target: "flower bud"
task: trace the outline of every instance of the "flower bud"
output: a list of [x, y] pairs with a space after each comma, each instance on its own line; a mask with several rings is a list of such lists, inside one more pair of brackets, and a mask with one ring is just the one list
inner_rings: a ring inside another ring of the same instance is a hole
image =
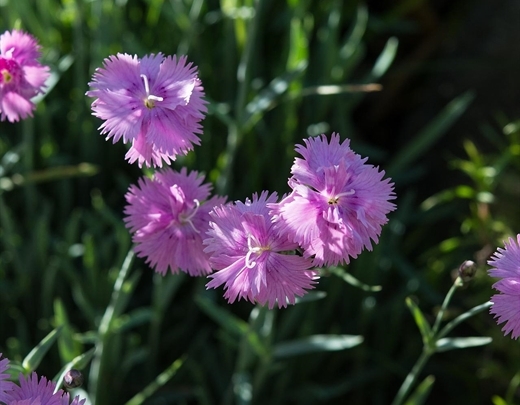
[[460, 266], [458, 270], [458, 274], [464, 283], [469, 282], [475, 275], [477, 270], [477, 266], [474, 262], [470, 260], [465, 260]]
[[63, 380], [63, 384], [65, 388], [70, 389], [79, 387], [83, 384], [84, 378], [81, 372], [80, 371], [75, 369], [70, 369], [64, 376]]

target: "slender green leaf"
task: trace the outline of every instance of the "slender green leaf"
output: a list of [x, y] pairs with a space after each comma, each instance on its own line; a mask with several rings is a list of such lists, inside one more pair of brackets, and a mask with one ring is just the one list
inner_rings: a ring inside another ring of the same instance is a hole
[[179, 358], [172, 363], [168, 368], [156, 377], [154, 381], [153, 381], [140, 392], [130, 399], [125, 405], [139, 405], [141, 404], [161, 387], [174, 377], [177, 372], [184, 363], [186, 358]]
[[456, 318], [445, 325], [443, 329], [438, 333], [438, 338], [442, 338], [446, 335], [459, 324], [469, 318], [491, 307], [492, 303], [489, 301], [474, 307], [466, 312], [460, 315]]
[[382, 77], [391, 65], [397, 53], [398, 45], [398, 41], [396, 37], [392, 37], [388, 39], [388, 40], [383, 50], [376, 61], [373, 67], [371, 74], [371, 78], [372, 80]]
[[432, 336], [431, 327], [425, 318], [421, 310], [410, 297], [406, 297], [406, 303], [412, 314], [421, 334], [423, 341], [424, 345], [429, 345]]
[[394, 176], [399, 173], [406, 171], [411, 165], [429, 151], [433, 144], [443, 136], [453, 124], [464, 112], [472, 101], [474, 96], [471, 92], [467, 92], [456, 98], [449, 103], [433, 121], [432, 121], [421, 131], [406, 145], [400, 149], [400, 151], [387, 169], [388, 176]]
[[37, 346], [32, 349], [30, 353], [26, 356], [22, 362], [22, 367], [27, 371], [34, 371], [38, 366], [45, 355], [61, 333], [62, 327], [61, 325], [50, 332], [45, 338], [40, 341]]
[[297, 297], [295, 301], [295, 304], [315, 301], [323, 299], [327, 296], [327, 293], [323, 291], [311, 291], [301, 297]]
[[250, 328], [249, 324], [236, 317], [229, 312], [222, 309], [217, 306], [212, 302], [198, 295], [195, 299], [196, 302], [203, 311], [215, 321], [225, 330], [234, 335], [240, 337], [246, 337], [248, 342], [258, 356], [263, 357], [268, 356], [268, 351], [263, 341], [258, 334]]
[[429, 375], [421, 382], [414, 392], [408, 399], [405, 403], [405, 405], [423, 405], [426, 401], [432, 388], [435, 381], [435, 376]]
[[331, 267], [327, 269], [335, 275], [341, 278], [346, 282], [353, 286], [362, 289], [363, 291], [374, 292], [382, 291], [382, 287], [379, 285], [373, 285], [375, 286], [368, 285], [362, 282], [343, 269], [338, 267]]
[[113, 321], [112, 331], [115, 333], [119, 333], [127, 331], [137, 326], [147, 323], [149, 323], [152, 317], [152, 310], [148, 307], [143, 307], [135, 309], [131, 312], [122, 315]]
[[492, 404], [495, 405], [512, 405], [505, 400], [501, 397], [497, 395], [496, 395], [492, 397]]
[[442, 352], [457, 349], [461, 349], [465, 348], [481, 346], [486, 345], [492, 342], [492, 337], [462, 337], [458, 338], [442, 338], [436, 342], [436, 352]]
[[58, 339], [58, 347], [62, 361], [67, 362], [71, 361], [74, 358], [82, 351], [81, 344], [73, 338], [73, 333], [68, 320], [66, 309], [61, 300], [58, 298], [54, 300], [54, 310], [55, 324], [63, 327], [62, 331]]
[[214, 303], [208, 299], [199, 296], [195, 296], [195, 301], [201, 310], [203, 311], [216, 322], [225, 330], [232, 334], [239, 336], [246, 334], [250, 326], [245, 322], [224, 309], [220, 308]]
[[336, 351], [348, 349], [363, 343], [363, 337], [354, 335], [313, 335], [300, 339], [279, 343], [274, 346], [273, 354], [275, 358], [283, 358], [310, 353]]
[[244, 119], [244, 128], [249, 128], [261, 119], [264, 112], [272, 108], [275, 104], [277, 99], [286, 92], [289, 87], [290, 83], [300, 76], [305, 70], [307, 65], [304, 61], [294, 70], [287, 72], [271, 81], [268, 86], [264, 89], [250, 102], [246, 105], [246, 115]]

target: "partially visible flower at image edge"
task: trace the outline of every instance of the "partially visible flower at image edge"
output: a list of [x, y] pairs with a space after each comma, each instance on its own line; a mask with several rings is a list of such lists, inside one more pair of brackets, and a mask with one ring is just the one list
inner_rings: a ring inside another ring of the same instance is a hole
[[7, 403], [7, 392], [11, 391], [13, 387], [13, 383], [7, 380], [10, 374], [5, 373], [9, 366], [9, 359], [5, 358], [2, 359], [2, 353], [0, 353], [0, 403]]
[[34, 96], [44, 93], [44, 83], [50, 75], [49, 66], [41, 65], [38, 60], [40, 56], [40, 47], [36, 39], [31, 35], [19, 30], [7, 31], [0, 36], [0, 121], [16, 122], [31, 116], [36, 107], [31, 100]]
[[127, 205], [124, 209], [126, 226], [133, 235], [133, 241], [136, 245], [135, 250], [138, 256], [146, 258], [146, 262], [160, 274], [165, 275], [169, 268], [172, 273], [176, 274], [180, 270], [194, 276], [208, 275], [212, 270], [208, 260], [210, 256], [203, 251], [203, 241], [206, 232], [209, 228], [209, 212], [214, 206], [222, 204], [227, 200], [223, 197], [216, 196], [210, 197], [211, 185], [203, 182], [205, 177], [194, 171], [188, 172], [184, 166], [179, 173], [169, 168], [161, 170], [155, 173], [153, 179], [145, 177], [138, 180], [138, 185], [131, 185], [126, 195]]
[[105, 121], [100, 126], [101, 134], [106, 134], [106, 139], [112, 139], [113, 144], [121, 139], [132, 144], [125, 157], [131, 163], [137, 162], [139, 167], [148, 166], [162, 167], [163, 161], [169, 164], [180, 154], [186, 154], [196, 145], [200, 145], [200, 138], [196, 135], [202, 132], [201, 121], [207, 111], [203, 88], [195, 67], [183, 56], [165, 56], [161, 53], [148, 55], [140, 59], [136, 56], [118, 53], [104, 60], [103, 67], [96, 69], [86, 95], [95, 98], [92, 104], [93, 115]]
[[303, 248], [305, 257], [312, 257], [314, 265], [319, 267], [349, 262], [351, 258], [356, 258], [363, 249], [372, 250], [372, 242], [377, 243], [383, 225], [388, 222], [387, 214], [395, 209], [395, 205], [389, 201], [395, 199], [392, 182], [388, 179], [383, 179], [385, 172], [369, 164], [350, 148], [350, 141], [346, 138], [341, 144], [339, 134], [333, 133], [329, 142], [326, 136], [304, 139], [305, 145], [297, 145], [296, 150], [303, 158], [296, 158], [291, 169], [292, 176], [288, 182], [293, 191], [279, 203], [270, 205], [272, 215], [278, 229]]
[[[3, 381], [8, 375], [3, 372], [7, 370], [10, 361], [6, 358], [0, 361], [0, 401], [8, 405], [69, 405], [69, 401], [69, 394], [60, 389], [55, 392], [56, 384], [43, 376], [39, 378], [37, 374], [33, 371], [29, 376], [19, 375], [19, 385], [9, 381]], [[81, 400], [77, 395], [70, 404], [71, 405], [84, 405], [85, 399]], [[3, 355], [0, 352], [0, 357]]]
[[491, 277], [502, 278], [492, 285], [499, 293], [491, 297], [492, 305], [489, 312], [494, 315], [498, 324], [505, 323], [502, 329], [505, 335], [511, 333], [512, 339], [517, 339], [520, 335], [520, 233], [515, 239], [510, 237], [505, 243], [505, 248], [499, 247], [487, 263], [492, 267], [488, 272]]
[[317, 271], [311, 269], [312, 261], [294, 253], [298, 245], [277, 232], [272, 223], [267, 204], [276, 202], [277, 196], [275, 192], [270, 195], [265, 191], [259, 195], [253, 194], [252, 201], [248, 199], [243, 203], [239, 201], [215, 207], [211, 214], [210, 229], [207, 234], [208, 238], [203, 241], [206, 246], [205, 251], [211, 254], [210, 261], [216, 271], [208, 276], [211, 280], [205, 287], [216, 288], [223, 284], [225, 291], [224, 297], [231, 303], [238, 299], [246, 299], [253, 303], [267, 304], [270, 310], [277, 304], [279, 308], [286, 307], [288, 303], [294, 304], [297, 296], [301, 297], [310, 289], [314, 288]]

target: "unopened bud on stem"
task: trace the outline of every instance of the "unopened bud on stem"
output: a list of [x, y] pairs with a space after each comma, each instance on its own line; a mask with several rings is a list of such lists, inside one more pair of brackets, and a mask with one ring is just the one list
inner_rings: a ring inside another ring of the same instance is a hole
[[458, 274], [461, 279], [465, 283], [469, 281], [474, 278], [475, 274], [476, 274], [477, 268], [476, 264], [473, 261], [469, 260], [465, 260], [460, 266], [458, 270]]
[[63, 384], [65, 388], [70, 389], [80, 387], [83, 383], [84, 378], [83, 377], [82, 373], [78, 370], [74, 369], [70, 369], [64, 376], [63, 380]]

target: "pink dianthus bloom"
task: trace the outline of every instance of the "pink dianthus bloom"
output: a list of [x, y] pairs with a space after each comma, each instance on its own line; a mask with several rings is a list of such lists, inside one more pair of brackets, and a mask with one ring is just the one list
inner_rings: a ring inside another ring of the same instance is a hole
[[226, 291], [224, 296], [231, 303], [238, 299], [244, 299], [264, 305], [268, 303], [270, 310], [276, 303], [279, 308], [286, 307], [288, 303], [295, 304], [295, 296], [303, 296], [308, 289], [312, 289], [318, 272], [310, 269], [312, 265], [311, 260], [295, 254], [298, 245], [281, 236], [273, 226], [267, 205], [276, 201], [277, 197], [276, 193], [269, 195], [265, 190], [259, 197], [253, 193], [253, 201], [247, 199], [245, 203], [238, 201], [232, 204], [218, 206], [210, 213], [211, 217], [209, 237], [203, 241], [206, 246], [205, 251], [211, 254], [210, 261], [216, 272], [208, 276], [213, 279], [207, 284], [206, 288], [216, 288], [223, 284]]
[[[38, 375], [34, 372], [26, 377], [20, 373], [20, 385], [13, 384], [10, 391], [5, 394], [5, 403], [11, 405], [69, 405], [69, 394], [60, 389], [55, 392], [56, 388], [56, 384], [52, 381], [50, 381], [43, 377], [38, 380]], [[84, 405], [85, 399], [81, 400], [76, 396], [70, 405]]]
[[296, 150], [303, 158], [296, 158], [291, 170], [292, 176], [288, 181], [293, 191], [279, 203], [270, 205], [272, 215], [278, 229], [303, 248], [305, 257], [313, 257], [314, 266], [336, 265], [343, 262], [349, 263], [350, 258], [355, 258], [364, 248], [372, 250], [372, 240], [377, 244], [382, 226], [388, 222], [386, 215], [395, 209], [395, 205], [388, 201], [395, 198], [393, 191], [393, 183], [388, 179], [383, 180], [384, 172], [369, 164], [350, 149], [348, 138], [340, 144], [340, 138], [338, 134], [333, 133], [329, 144], [326, 136], [304, 139], [305, 145], [297, 145]]
[[125, 197], [128, 203], [124, 211], [126, 215], [125, 221], [127, 226], [133, 234], [133, 240], [136, 245], [135, 250], [139, 257], [146, 257], [146, 262], [160, 274], [165, 275], [169, 268], [174, 275], [181, 270], [193, 276], [208, 275], [212, 270], [208, 260], [210, 256], [204, 252], [202, 242], [206, 232], [209, 228], [209, 212], [213, 207], [225, 203], [225, 198], [217, 196], [208, 199], [211, 189], [211, 184], [202, 184], [204, 177], [194, 170], [188, 174], [186, 168], [182, 168], [179, 173], [168, 168], [155, 173], [153, 179], [144, 177], [138, 180], [138, 186], [132, 185]]
[[203, 88], [197, 74], [197, 69], [188, 63], [185, 56], [165, 56], [161, 53], [148, 55], [142, 58], [119, 53], [104, 60], [103, 68], [98, 68], [89, 84], [91, 88], [86, 94], [96, 98], [92, 104], [93, 115], [105, 121], [100, 127], [107, 140], [112, 138], [113, 144], [122, 138], [124, 143], [131, 142], [132, 146], [126, 154], [126, 159], [131, 163], [137, 161], [139, 165], [162, 167], [163, 159], [167, 164], [176, 159], [177, 154], [186, 154], [196, 145], [200, 145], [201, 122], [207, 110], [205, 105]]
[[489, 270], [489, 275], [492, 277], [502, 278], [492, 286], [501, 293], [497, 294], [491, 298], [492, 304], [490, 311], [497, 319], [498, 324], [506, 322], [502, 330], [506, 336], [511, 331], [511, 337], [517, 339], [520, 335], [520, 233], [515, 240], [511, 237], [505, 243], [505, 249], [499, 248], [487, 263], [494, 268]]
[[[7, 394], [13, 389], [14, 383], [7, 380], [10, 374], [5, 373], [9, 366], [9, 359], [5, 358], [0, 360], [0, 403], [7, 403]], [[2, 355], [0, 352], [0, 359]]]
[[40, 54], [40, 47], [33, 36], [18, 30], [7, 31], [0, 36], [0, 121], [8, 120], [14, 122], [31, 116], [36, 107], [30, 99], [44, 91], [44, 84], [50, 74], [48, 66], [41, 65], [38, 61]]

